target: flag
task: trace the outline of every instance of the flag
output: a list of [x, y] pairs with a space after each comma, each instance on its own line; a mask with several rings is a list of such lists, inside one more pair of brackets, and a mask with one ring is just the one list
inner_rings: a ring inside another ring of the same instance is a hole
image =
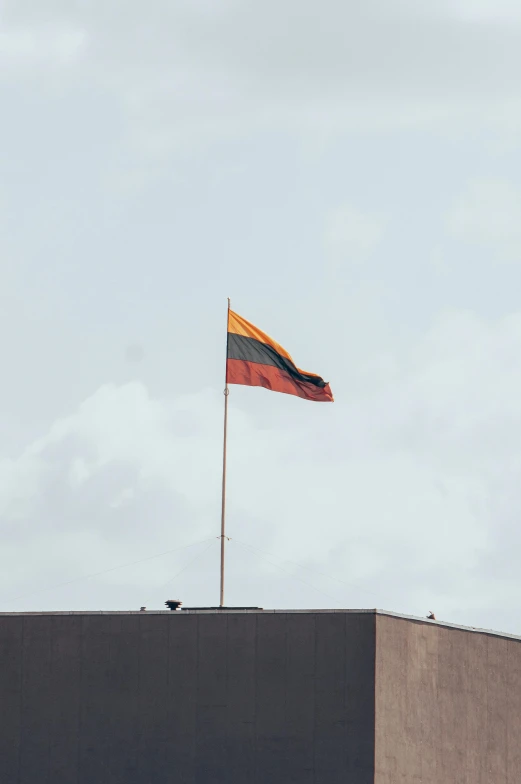
[[266, 334], [234, 312], [229, 310], [228, 317], [226, 384], [235, 384], [251, 386], [258, 386], [274, 391], [298, 396], [308, 400], [330, 402], [334, 400], [329, 384], [316, 374], [308, 373], [297, 368], [290, 355], [282, 347]]

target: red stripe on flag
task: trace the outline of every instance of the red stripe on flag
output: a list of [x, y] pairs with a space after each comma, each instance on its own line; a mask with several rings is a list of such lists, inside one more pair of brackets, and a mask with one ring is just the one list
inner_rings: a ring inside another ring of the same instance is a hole
[[287, 373], [276, 367], [230, 358], [227, 362], [227, 383], [250, 386], [258, 386], [273, 391], [298, 396], [304, 399], [320, 402], [333, 402], [333, 396], [328, 383], [323, 387], [294, 379]]

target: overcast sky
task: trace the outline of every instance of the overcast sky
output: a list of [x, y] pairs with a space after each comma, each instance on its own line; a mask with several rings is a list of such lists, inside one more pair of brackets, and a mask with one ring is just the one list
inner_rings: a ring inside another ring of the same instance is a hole
[[[521, 6], [517, 0], [261, 0], [3, 0], [0, 4], [0, 257], [1, 273], [0, 609], [160, 609], [168, 597], [190, 606], [218, 604], [220, 499], [226, 296], [236, 311], [278, 340], [302, 367], [329, 380], [337, 402], [325, 406], [255, 388], [232, 387], [230, 398], [227, 604], [281, 608], [376, 607], [502, 630], [521, 634], [521, 213]], [[76, 579], [173, 550], [159, 557], [85, 579]]]

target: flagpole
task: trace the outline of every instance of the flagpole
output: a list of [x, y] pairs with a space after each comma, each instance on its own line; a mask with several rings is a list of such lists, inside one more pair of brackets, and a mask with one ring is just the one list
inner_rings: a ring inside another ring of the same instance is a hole
[[221, 529], [220, 576], [220, 607], [224, 607], [224, 582], [225, 560], [225, 526], [226, 504], [226, 480], [227, 458], [227, 433], [228, 411], [228, 400], [229, 394], [227, 369], [228, 351], [228, 334], [230, 303], [230, 298], [228, 298], [227, 318], [226, 359], [225, 385], [224, 396], [224, 425], [223, 448], [222, 490], [221, 523]]

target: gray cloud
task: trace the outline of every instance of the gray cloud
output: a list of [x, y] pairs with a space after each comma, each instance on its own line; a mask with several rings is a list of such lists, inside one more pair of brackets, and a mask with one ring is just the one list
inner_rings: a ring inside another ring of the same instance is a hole
[[[197, 137], [208, 140], [209, 122], [212, 136], [229, 136], [277, 127], [293, 132], [309, 132], [433, 126], [479, 125], [501, 131], [500, 123], [519, 125], [520, 112], [516, 76], [521, 64], [519, 50], [519, 17], [511, 18], [510, 6], [481, 5], [481, 13], [468, 19], [469, 5], [437, 4], [437, 9], [412, 2], [387, 3], [379, 0], [359, 4], [328, 0], [318, 9], [310, 0], [245, 4], [236, 0], [211, 8], [207, 4], [156, 2], [151, 13], [139, 3], [69, 4], [46, 4], [46, 12], [33, 0], [27, 3], [7, 2], [4, 12], [4, 51], [27, 56], [38, 52], [73, 53], [86, 45], [88, 53], [74, 77], [120, 100], [132, 123], [136, 141], [150, 154]], [[494, 23], [482, 24], [483, 12], [494, 12]], [[74, 83], [64, 74], [64, 83], [74, 90]], [[483, 113], [487, 100], [495, 111]]]
[[[267, 606], [379, 606], [516, 631], [517, 512], [519, 508], [520, 336], [518, 241], [520, 105], [517, 86], [521, 31], [519, 9], [509, 2], [332, 2], [201, 3], [74, 2], [11, 0], [3, 4], [0, 28], [0, 263], [2, 272], [0, 430], [0, 589], [6, 609], [159, 606], [171, 593], [190, 605], [216, 602], [226, 299], [289, 349], [298, 363], [330, 379], [337, 403], [324, 407], [258, 390], [234, 388], [231, 399], [229, 474], [229, 602]], [[169, 550], [175, 552], [48, 591], [42, 589]]]

